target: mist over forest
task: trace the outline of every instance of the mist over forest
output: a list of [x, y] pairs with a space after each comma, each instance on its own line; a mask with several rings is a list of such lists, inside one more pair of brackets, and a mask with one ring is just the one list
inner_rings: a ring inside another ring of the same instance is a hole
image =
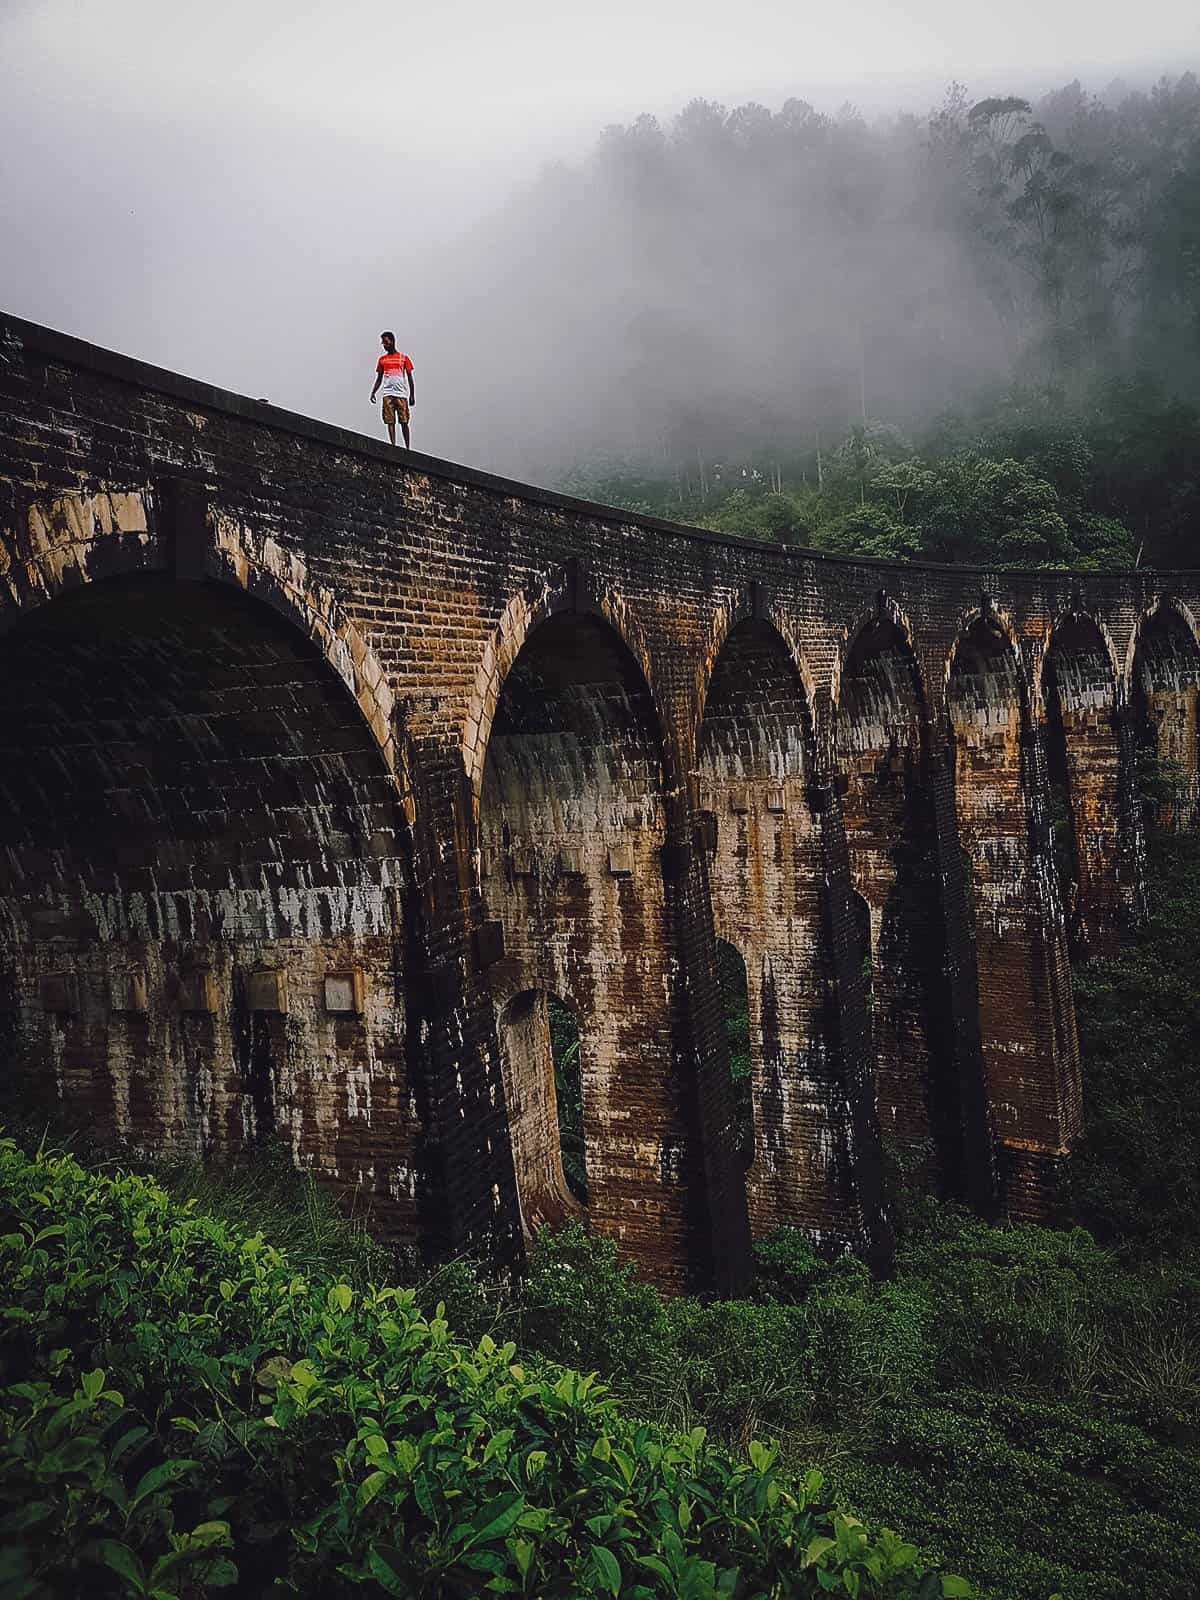
[[1032, 104], [1015, 96], [976, 101], [957, 83], [933, 111], [869, 122], [849, 106], [830, 116], [795, 98], [773, 109], [694, 100], [666, 125], [647, 115], [604, 131], [587, 161], [547, 168], [499, 218], [474, 233], [450, 282], [458, 307], [443, 400], [464, 457], [629, 501], [613, 482], [673, 480], [681, 507], [745, 465], [776, 486], [820, 472], [855, 429], [901, 458], [933, 428], [1020, 397], [1059, 417], [1088, 409], [1099, 385], [1138, 384], [1143, 407], [1200, 399], [1200, 85], [1190, 71], [1141, 91], [1114, 84], [1097, 96], [1075, 81]]

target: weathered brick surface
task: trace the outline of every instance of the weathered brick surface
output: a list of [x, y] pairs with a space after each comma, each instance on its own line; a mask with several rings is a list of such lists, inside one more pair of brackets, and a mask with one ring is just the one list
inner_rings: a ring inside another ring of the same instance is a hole
[[1137, 844], [1127, 838], [1131, 830], [1140, 834], [1140, 818], [1126, 816], [1121, 787], [1121, 756], [1116, 673], [1104, 636], [1092, 619], [1067, 617], [1054, 630], [1043, 668], [1043, 694], [1047, 715], [1047, 745], [1051, 772], [1065, 798], [1073, 868], [1067, 894], [1067, 923], [1077, 940], [1092, 955], [1112, 955], [1118, 946], [1120, 929], [1139, 897], [1136, 876], [1128, 871], [1122, 855]]
[[804, 685], [778, 631], [766, 618], [746, 618], [732, 629], [721, 648], [709, 685], [698, 743], [699, 801], [708, 838], [712, 908], [716, 933], [740, 953], [747, 973], [753, 1079], [754, 1155], [746, 1177], [752, 1226], [757, 1236], [783, 1224], [846, 1234], [856, 1229], [847, 1107], [828, 1025], [827, 990], [832, 978], [824, 929], [824, 879], [821, 848], [822, 812], [814, 810], [809, 786], [815, 781], [815, 747]]
[[[566, 1208], [549, 1094], [543, 997], [559, 994], [580, 1016], [591, 1217], [664, 1283], [739, 1281], [751, 1233], [788, 1219], [887, 1256], [880, 1140], [927, 1152], [931, 1174], [985, 1206], [999, 1181], [1016, 1213], [1044, 1215], [1081, 1121], [1065, 915], [1051, 853], [1048, 769], [1064, 774], [1079, 863], [1070, 914], [1096, 949], [1138, 902], [1141, 850], [1131, 768], [1146, 728], [1182, 775], [1172, 817], [1189, 822], [1196, 795], [1197, 587], [1192, 575], [987, 572], [827, 560], [618, 514], [411, 454], [164, 374], [12, 319], [0, 319], [0, 1023], [10, 1060], [74, 1114], [136, 1141], [224, 1152], [273, 1131], [330, 1181], [373, 1195], [384, 1225], [445, 1250], [483, 1243], [504, 1260], [519, 1254], [523, 1227]], [[750, 973], [756, 1150], [748, 1176], [738, 1160], [715, 976], [715, 934], [738, 946]], [[329, 1012], [326, 979], [359, 983], [362, 1013]]]
[[1183, 828], [1195, 823], [1197, 802], [1197, 709], [1200, 698], [1200, 663], [1192, 618], [1183, 606], [1160, 604], [1143, 622], [1138, 631], [1130, 689], [1136, 714], [1135, 725], [1143, 751], [1157, 760], [1165, 793], [1156, 807], [1156, 819], [1160, 826]]
[[947, 1059], [947, 1000], [942, 955], [947, 945], [937, 879], [935, 820], [927, 758], [930, 736], [925, 693], [903, 617], [884, 614], [869, 620], [854, 640], [841, 671], [836, 719], [837, 767], [845, 786], [843, 809], [855, 889], [862, 898], [869, 943], [863, 954], [871, 970], [871, 1021], [880, 1129], [932, 1176], [954, 1182], [962, 1159], [958, 1146], [960, 1111], [952, 1064]]

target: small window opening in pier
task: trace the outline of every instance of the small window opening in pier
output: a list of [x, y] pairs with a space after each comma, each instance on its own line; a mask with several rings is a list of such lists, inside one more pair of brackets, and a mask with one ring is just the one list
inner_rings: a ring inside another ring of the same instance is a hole
[[728, 1048], [733, 1097], [733, 1106], [739, 1153], [746, 1167], [753, 1159], [754, 1139], [752, 1051], [749, 1012], [749, 986], [745, 962], [735, 947], [727, 942], [717, 940], [717, 969], [722, 1008], [722, 1015]]

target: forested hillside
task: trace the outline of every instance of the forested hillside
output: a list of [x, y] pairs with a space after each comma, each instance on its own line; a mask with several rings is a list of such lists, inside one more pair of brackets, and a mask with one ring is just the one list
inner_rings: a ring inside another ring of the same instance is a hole
[[1015, 96], [975, 101], [957, 84], [935, 111], [869, 123], [849, 106], [831, 117], [796, 99], [775, 110], [695, 101], [666, 127], [649, 117], [607, 130], [588, 163], [552, 169], [482, 238], [497, 265], [486, 307], [464, 308], [463, 335], [503, 327], [506, 357], [469, 386], [490, 412], [482, 453], [493, 440], [573, 492], [753, 536], [904, 558], [1089, 566], [1194, 563], [1200, 503], [1200, 84], [1187, 72], [1144, 93], [1113, 85], [1096, 97], [1075, 82], [1034, 104]]

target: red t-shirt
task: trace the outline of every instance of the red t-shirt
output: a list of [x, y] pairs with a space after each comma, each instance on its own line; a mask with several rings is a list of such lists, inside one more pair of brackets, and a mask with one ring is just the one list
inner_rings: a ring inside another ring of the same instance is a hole
[[408, 397], [408, 388], [406, 374], [413, 370], [413, 365], [409, 357], [405, 354], [397, 351], [381, 355], [377, 364], [377, 371], [384, 376], [380, 392], [385, 396], [394, 395]]

